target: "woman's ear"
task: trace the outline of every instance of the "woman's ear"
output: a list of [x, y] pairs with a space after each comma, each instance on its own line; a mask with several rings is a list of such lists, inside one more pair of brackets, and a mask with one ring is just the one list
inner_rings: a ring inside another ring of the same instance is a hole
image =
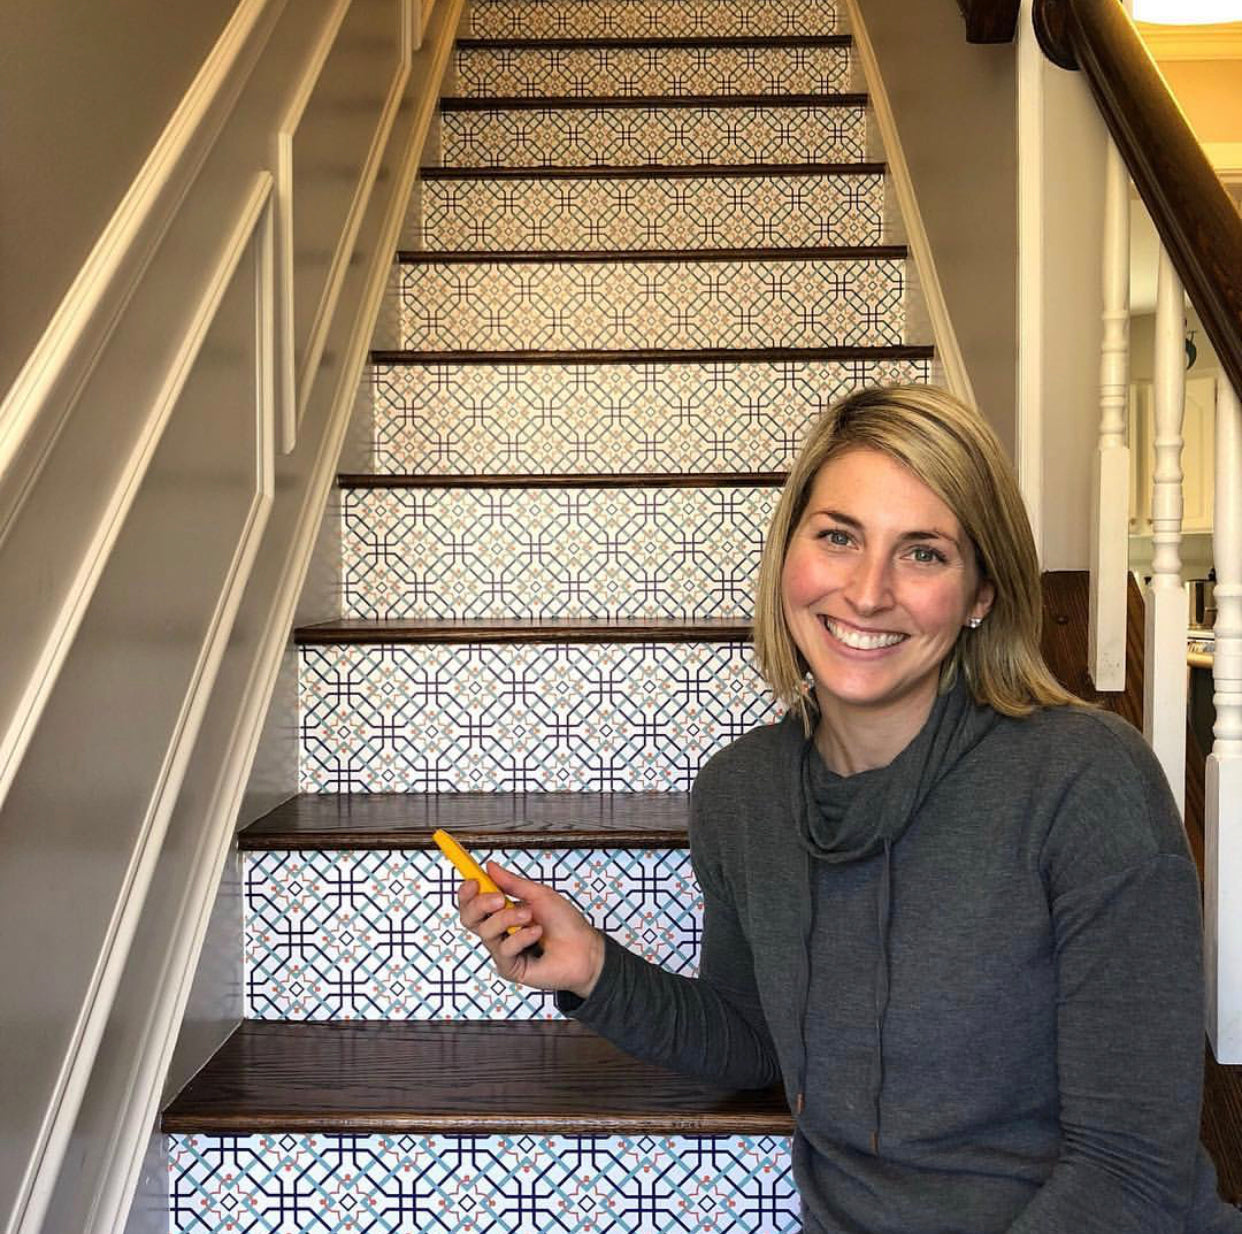
[[981, 621], [987, 616], [993, 605], [995, 598], [995, 586], [991, 581], [985, 579], [980, 582], [976, 592], [975, 602], [970, 611], [969, 617]]

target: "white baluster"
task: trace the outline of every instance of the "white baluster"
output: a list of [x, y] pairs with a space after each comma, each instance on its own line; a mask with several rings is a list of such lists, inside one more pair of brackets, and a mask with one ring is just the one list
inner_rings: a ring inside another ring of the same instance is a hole
[[1209, 1034], [1218, 1062], [1242, 1064], [1242, 404], [1226, 377], [1217, 382], [1214, 523], [1213, 538], [1217, 609], [1214, 652], [1214, 700], [1216, 713], [1213, 750], [1207, 759], [1205, 790], [1205, 912]]
[[1091, 569], [1088, 641], [1091, 679], [1098, 690], [1117, 692], [1125, 690], [1130, 453], [1126, 443], [1129, 353], [1129, 180], [1125, 165], [1115, 146], [1110, 141], [1107, 160], [1103, 265], [1104, 302], [1100, 378], [1100, 430], [1092, 484]]
[[1180, 810], [1183, 806], [1186, 732], [1187, 671], [1186, 662], [1187, 602], [1181, 578], [1180, 544], [1183, 507], [1181, 458], [1184, 405], [1184, 302], [1182, 285], [1166, 253], [1162, 249], [1158, 277], [1154, 378], [1155, 455], [1152, 505], [1153, 553], [1151, 582], [1146, 595], [1146, 614], [1144, 731], [1166, 773]]

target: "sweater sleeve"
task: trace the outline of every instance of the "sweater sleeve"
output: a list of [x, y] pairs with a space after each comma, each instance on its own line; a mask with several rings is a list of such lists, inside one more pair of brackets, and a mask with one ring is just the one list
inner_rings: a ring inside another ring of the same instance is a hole
[[[1182, 1234], [1192, 1191], [1198, 1141], [1204, 1040], [1201, 941], [1197, 874], [1181, 839], [1179, 852], [1162, 817], [1147, 838], [1148, 856], [1135, 862], [1133, 852], [1122, 869], [1102, 874], [1098, 859], [1118, 842], [1083, 829], [1079, 813], [1077, 842], [1063, 844], [1049, 876], [1058, 986], [1057, 1055], [1062, 1148], [1051, 1175], [1010, 1228], [1010, 1234], [1115, 1234]], [[1155, 786], [1155, 801], [1134, 801], [1132, 783], [1125, 792], [1142, 819], [1145, 806], [1166, 814], [1162, 781]], [[1119, 802], [1115, 799], [1090, 820], [1100, 832], [1109, 830]]]
[[755, 987], [750, 950], [732, 906], [706, 890], [700, 974], [695, 980], [660, 969], [607, 937], [605, 961], [598, 983], [585, 1001], [563, 991], [556, 996], [558, 1009], [596, 1031], [633, 1056], [733, 1089], [771, 1086], [779, 1077], [776, 1055]]

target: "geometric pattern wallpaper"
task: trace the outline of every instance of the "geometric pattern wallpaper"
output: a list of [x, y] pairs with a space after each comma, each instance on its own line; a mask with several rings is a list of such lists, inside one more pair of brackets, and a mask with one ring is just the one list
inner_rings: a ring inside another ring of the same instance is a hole
[[374, 470], [396, 473], [562, 473], [787, 470], [805, 432], [832, 402], [862, 385], [930, 380], [929, 361], [848, 361], [811, 360], [774, 363], [741, 362], [563, 365], [376, 365], [373, 370], [375, 418]]
[[616, 617], [751, 617], [761, 547], [780, 490], [769, 487], [660, 488], [636, 489], [352, 489], [342, 493], [344, 616], [361, 618]]
[[471, 97], [689, 95], [846, 92], [850, 85], [850, 56], [848, 47], [670, 47], [652, 46], [619, 48], [598, 46], [574, 48], [494, 48], [458, 50], [456, 57], [456, 95]]
[[801, 174], [699, 178], [564, 180], [557, 179], [491, 180], [424, 180], [421, 185], [422, 223], [426, 250], [578, 250], [788, 247], [879, 244], [883, 242], [883, 178], [879, 175]]
[[760, 260], [603, 262], [461, 263], [422, 262], [401, 267], [401, 346], [431, 350], [557, 350], [651, 348], [779, 347], [898, 344], [902, 341], [904, 260]]
[[317, 1135], [268, 1133], [232, 1136], [180, 1135], [170, 1137], [171, 1234], [416, 1234], [651, 1234], [655, 1231], [709, 1234], [725, 1229], [757, 1234], [793, 1234], [800, 1229], [800, 1208], [791, 1172], [788, 1141], [782, 1137], [582, 1136]]
[[[311, 1020], [342, 1019], [475, 1020], [558, 1018], [551, 994], [515, 986], [498, 978], [483, 947], [460, 929], [454, 901], [459, 877], [438, 851], [297, 851], [248, 854], [245, 887], [246, 1012], [248, 1018]], [[481, 863], [492, 857], [512, 871], [551, 886], [573, 900], [595, 925], [656, 964], [689, 976], [697, 971], [702, 901], [685, 852], [673, 850], [583, 850], [486, 853], [474, 852]]]
[[688, 790], [705, 759], [728, 742], [780, 714], [754, 666], [750, 643], [332, 645], [299, 647], [300, 792], [594, 791]]
[[851, 105], [784, 105], [664, 108], [645, 106], [558, 108], [554, 105], [532, 110], [502, 109], [441, 114], [442, 161], [446, 164], [475, 167], [514, 166], [572, 166], [674, 164], [745, 164], [761, 162], [856, 162], [865, 159], [866, 112], [864, 107]]
[[652, 36], [679, 37], [766, 35], [831, 34], [837, 32], [836, 6], [823, 0], [526, 0], [516, 4], [511, 0], [474, 0], [469, 9], [469, 35], [479, 38], [576, 38], [580, 39]]

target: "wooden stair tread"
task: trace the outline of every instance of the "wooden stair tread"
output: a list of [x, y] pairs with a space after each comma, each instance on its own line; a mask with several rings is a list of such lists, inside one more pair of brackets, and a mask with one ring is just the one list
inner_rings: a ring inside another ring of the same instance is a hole
[[788, 93], [709, 95], [675, 94], [600, 96], [559, 95], [541, 96], [526, 95], [479, 97], [452, 96], [440, 99], [440, 110], [447, 113], [515, 111], [626, 109], [724, 109], [794, 107], [862, 107], [868, 104], [869, 96], [862, 92], [824, 92], [820, 93]]
[[569, 179], [624, 179], [733, 178], [832, 175], [877, 175], [886, 173], [887, 163], [874, 161], [857, 163], [825, 162], [723, 164], [678, 164], [510, 165], [499, 167], [428, 166], [420, 169], [419, 175], [422, 180]]
[[342, 489], [449, 488], [597, 488], [601, 489], [632, 488], [778, 487], [784, 484], [788, 473], [782, 472], [618, 473], [457, 473], [342, 473], [337, 476], [337, 487]]
[[397, 259], [402, 265], [511, 264], [623, 264], [723, 263], [747, 261], [780, 261], [797, 262], [906, 260], [909, 249], [904, 245], [831, 246], [659, 249], [495, 250], [398, 250]]
[[412, 349], [374, 350], [369, 354], [371, 363], [379, 365], [447, 365], [476, 364], [499, 365], [572, 365], [714, 363], [789, 363], [933, 359], [935, 352], [931, 345], [903, 345], [875, 346], [663, 349], [489, 350], [447, 350], [437, 351]]
[[298, 645], [331, 644], [444, 643], [547, 643], [720, 642], [748, 640], [752, 637], [752, 622], [729, 618], [701, 619], [691, 622], [652, 618], [603, 619], [589, 618], [516, 618], [443, 620], [430, 618], [381, 620], [345, 619], [297, 627], [293, 636]]
[[298, 794], [238, 833], [238, 845], [241, 850], [432, 849], [431, 832], [443, 827], [473, 848], [522, 850], [576, 848], [685, 848], [688, 842], [689, 794], [681, 792], [582, 793], [573, 792], [529, 793], [464, 792], [460, 793], [380, 793]]
[[702, 1083], [632, 1059], [584, 1027], [570, 1021], [428, 1022], [414, 1021], [328, 1022], [245, 1021], [164, 1112], [163, 1132], [243, 1134], [258, 1132], [493, 1134], [497, 1133], [630, 1134], [791, 1134], [792, 1122], [781, 1090], [736, 1092]]

